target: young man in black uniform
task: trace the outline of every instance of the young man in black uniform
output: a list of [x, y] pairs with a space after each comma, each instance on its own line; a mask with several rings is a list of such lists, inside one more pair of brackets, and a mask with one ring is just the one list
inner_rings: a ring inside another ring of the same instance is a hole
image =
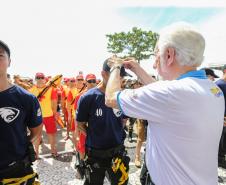
[[[123, 128], [125, 123], [123, 119], [126, 118], [120, 110], [110, 108], [105, 105], [105, 90], [106, 86], [109, 76], [110, 72], [110, 68], [108, 65], [108, 60], [106, 60], [103, 65], [103, 69], [101, 73], [103, 78], [103, 82], [96, 87], [92, 88], [79, 98], [77, 113], [76, 119], [78, 123], [78, 128], [79, 132], [83, 132], [87, 134], [86, 141], [86, 157], [85, 162], [86, 166], [85, 175], [85, 181], [84, 185], [102, 185], [105, 177], [105, 172], [107, 172], [112, 185], [116, 185], [120, 183], [124, 185], [128, 183], [129, 158], [126, 154], [124, 145], [125, 133]], [[121, 77], [127, 75], [124, 68], [122, 68], [121, 73]]]
[[[4, 42], [0, 41], [0, 146], [1, 150], [0, 155], [0, 184], [5, 183], [6, 179], [14, 180], [14, 178], [19, 178], [16, 180], [24, 180], [29, 185], [33, 183], [36, 174], [33, 172], [32, 165], [32, 161], [34, 161], [35, 154], [31, 142], [34, 142], [39, 134], [41, 133], [42, 127], [42, 117], [40, 107], [38, 101], [35, 96], [32, 95], [21, 87], [12, 84], [8, 81], [7, 76], [7, 69], [9, 66], [11, 61], [10, 58], [10, 51], [8, 47]], [[29, 138], [27, 135], [27, 127], [30, 132]]]

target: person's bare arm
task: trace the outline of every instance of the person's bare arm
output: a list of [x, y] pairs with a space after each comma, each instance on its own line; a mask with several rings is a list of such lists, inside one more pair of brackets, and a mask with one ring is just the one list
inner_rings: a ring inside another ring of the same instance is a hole
[[110, 107], [119, 109], [118, 108], [117, 99], [117, 92], [121, 90], [120, 76], [120, 72], [123, 62], [123, 60], [121, 59], [116, 57], [112, 57], [109, 61], [108, 65], [111, 67], [110, 77], [109, 77], [106, 89], [105, 96], [105, 104]]
[[105, 104], [110, 107], [114, 108], [118, 108], [117, 97], [118, 92], [121, 90], [120, 77], [120, 71], [122, 64], [125, 68], [129, 69], [135, 73], [142, 82], [142, 83], [146, 85], [155, 81], [155, 79], [154, 79], [141, 67], [140, 66], [134, 58], [128, 58], [124, 60], [116, 57], [112, 57], [109, 61], [109, 66], [111, 66], [111, 72], [107, 85], [105, 94], [106, 94], [105, 100]]
[[33, 144], [35, 142], [38, 137], [39, 139], [40, 134], [41, 135], [43, 124], [40, 124], [39, 126], [32, 128], [28, 128], [30, 131], [30, 140]]
[[85, 122], [77, 122], [77, 124], [78, 136], [80, 132], [81, 133], [82, 133], [86, 135], [87, 130], [86, 132], [87, 127], [87, 123]]

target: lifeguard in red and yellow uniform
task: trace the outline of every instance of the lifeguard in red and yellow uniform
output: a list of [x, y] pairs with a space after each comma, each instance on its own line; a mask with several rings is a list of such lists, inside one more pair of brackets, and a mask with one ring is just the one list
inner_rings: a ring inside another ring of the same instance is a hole
[[[77, 109], [77, 107], [80, 96], [81, 96], [90, 89], [96, 87], [97, 83], [96, 85], [96, 76], [93, 74], [88, 74], [85, 79], [86, 81], [86, 89], [77, 95], [77, 97], [76, 97], [74, 106], [75, 112]], [[86, 135], [83, 133], [79, 133], [77, 129], [76, 130], [75, 134], [76, 136], [76, 148], [79, 153], [81, 159], [84, 159], [85, 155], [85, 145]], [[77, 124], [75, 124], [76, 126], [77, 128]]]
[[70, 126], [70, 130], [72, 133], [73, 138], [72, 138], [74, 145], [75, 143], [75, 110], [74, 105], [76, 98], [77, 95], [83, 90], [85, 85], [84, 83], [84, 79], [83, 75], [79, 75], [75, 78], [71, 78], [70, 81], [70, 90], [68, 94], [67, 101], [68, 120], [68, 122]]
[[70, 78], [64, 78], [63, 81], [63, 83], [61, 87], [62, 94], [61, 97], [61, 104], [62, 110], [64, 117], [64, 122], [66, 126], [67, 130], [67, 133], [65, 138], [63, 139], [68, 140], [70, 138], [69, 135], [70, 127], [68, 123], [68, 119], [67, 104], [67, 100], [68, 94], [70, 90]]
[[[43, 117], [43, 124], [44, 124], [51, 150], [52, 156], [55, 157], [57, 156], [56, 141], [56, 131], [57, 133], [55, 118], [60, 115], [58, 115], [57, 110], [57, 94], [56, 89], [52, 86], [47, 87], [46, 85], [46, 81], [45, 76], [43, 73], [36, 73], [35, 78], [35, 79], [37, 83], [34, 87], [30, 89], [30, 92], [35, 95], [38, 99], [41, 106], [42, 113]], [[37, 155], [38, 155], [38, 147], [40, 143], [41, 137], [40, 138], [38, 142], [35, 146]]]

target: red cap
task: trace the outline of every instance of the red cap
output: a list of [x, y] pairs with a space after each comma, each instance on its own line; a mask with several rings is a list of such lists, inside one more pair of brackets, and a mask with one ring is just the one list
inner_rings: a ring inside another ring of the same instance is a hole
[[83, 75], [79, 74], [81, 75], [77, 75], [76, 78], [77, 79], [83, 79], [84, 81], [84, 79]]
[[45, 79], [45, 77], [44, 73], [38, 72], [37, 74], [36, 72], [35, 78], [38, 77], [44, 77]]
[[96, 76], [93, 74], [88, 74], [86, 77], [86, 81], [89, 80], [96, 80]]
[[64, 83], [65, 82], [68, 82], [69, 80], [69, 78], [65, 78], [67, 77], [63, 78]]

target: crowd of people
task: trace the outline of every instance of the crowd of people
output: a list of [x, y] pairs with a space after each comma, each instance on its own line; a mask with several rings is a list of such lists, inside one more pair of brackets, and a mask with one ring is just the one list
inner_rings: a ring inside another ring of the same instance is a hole
[[[226, 86], [226, 65], [223, 69], [223, 78], [214, 83], [214, 79], [218, 77], [211, 68], [196, 69], [202, 64], [205, 45], [205, 40], [201, 33], [188, 24], [176, 24], [166, 27], [161, 33], [155, 48], [155, 62], [153, 67], [164, 80], [157, 81], [155, 77], [148, 74], [133, 57], [120, 58], [115, 55], [105, 60], [100, 71], [102, 79], [97, 79], [95, 74], [84, 74], [80, 72], [77, 76], [70, 78], [63, 77], [59, 75], [52, 77], [47, 76], [43, 73], [39, 72], [35, 74], [35, 82], [30, 79], [22, 79], [19, 75], [14, 76], [14, 82], [7, 73], [7, 69], [11, 63], [9, 46], [0, 40], [0, 146], [3, 150], [0, 154], [0, 182], [4, 184], [16, 182], [20, 184], [37, 184], [37, 175], [32, 168], [32, 163], [40, 158], [39, 153], [43, 127], [47, 135], [52, 157], [58, 158], [56, 132], [57, 134], [57, 123], [62, 127], [66, 127], [66, 135], [65, 140], [72, 139], [78, 162], [75, 166], [77, 172], [76, 177], [84, 180], [84, 185], [103, 185], [105, 175], [112, 185], [128, 184], [129, 165], [130, 159], [126, 151], [125, 142], [126, 136], [131, 143], [134, 123], [137, 125], [137, 140], [135, 152], [135, 166], [143, 168], [140, 179], [142, 185], [172, 185], [187, 184], [212, 185], [223, 179], [218, 178], [217, 166], [226, 168], [225, 155], [225, 130], [224, 126]], [[146, 138], [144, 163], [141, 160], [141, 147]], [[131, 76], [125, 69], [130, 70], [137, 76], [137, 80], [130, 80]]]

